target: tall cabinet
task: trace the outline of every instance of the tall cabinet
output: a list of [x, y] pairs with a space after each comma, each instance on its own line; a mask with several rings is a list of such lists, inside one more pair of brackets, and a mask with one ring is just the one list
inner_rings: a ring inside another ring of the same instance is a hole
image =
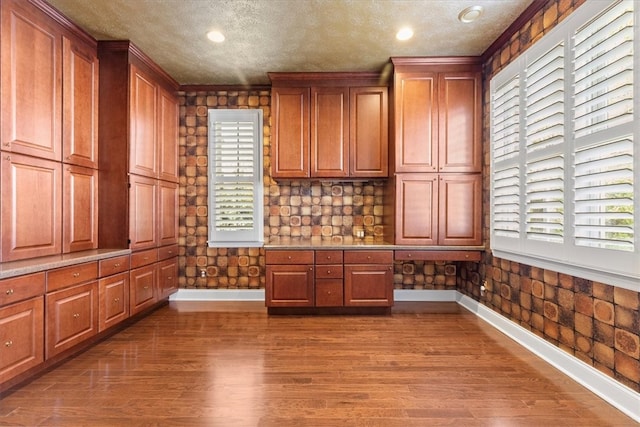
[[394, 127], [391, 152], [394, 177], [389, 193], [395, 196], [389, 210], [393, 217], [389, 222], [394, 224], [396, 244], [439, 246], [476, 246], [481, 244], [481, 199], [482, 189], [481, 166], [482, 160], [481, 137], [481, 71], [478, 58], [391, 58], [394, 66], [393, 101]]
[[100, 170], [100, 186], [101, 190], [99, 239], [101, 247], [129, 248], [133, 251], [130, 277], [131, 297], [129, 302], [132, 315], [167, 295], [167, 287], [175, 290], [177, 270], [178, 212], [178, 105], [176, 93], [178, 84], [129, 41], [102, 41], [97, 45], [100, 62]]

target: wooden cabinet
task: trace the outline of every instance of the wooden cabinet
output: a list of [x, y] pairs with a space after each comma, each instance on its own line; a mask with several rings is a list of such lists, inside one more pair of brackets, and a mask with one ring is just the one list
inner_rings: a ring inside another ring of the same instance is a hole
[[157, 174], [157, 147], [156, 143], [157, 125], [157, 84], [136, 66], [132, 64], [129, 71], [130, 79], [130, 106], [129, 167], [129, 171], [134, 174], [156, 178]]
[[337, 307], [389, 307], [393, 305], [393, 251], [372, 250], [315, 250], [294, 251], [286, 250], [268, 250], [266, 254], [267, 276], [266, 303], [267, 307], [314, 307], [318, 308]]
[[46, 355], [47, 359], [51, 358], [97, 334], [98, 330], [98, 281], [94, 281], [46, 294]]
[[23, 372], [40, 364], [44, 361], [44, 297], [40, 296], [0, 308], [0, 342], [2, 346], [2, 357], [0, 357], [0, 383], [8, 380]]
[[177, 208], [178, 204], [178, 184], [172, 182], [158, 181], [158, 211], [157, 215], [158, 221], [158, 240], [160, 246], [170, 245], [178, 243], [179, 223], [178, 212]]
[[179, 116], [177, 95], [159, 86], [158, 93], [158, 124], [157, 129], [158, 133], [157, 137], [158, 145], [158, 178], [162, 180], [177, 183], [179, 178], [178, 165], [178, 120]]
[[157, 300], [157, 295], [156, 291], [157, 285], [157, 268], [155, 262], [135, 269], [130, 270], [130, 314], [134, 315], [154, 305]]
[[157, 246], [157, 192], [157, 184], [156, 180], [146, 177], [131, 175], [130, 180], [129, 198], [130, 202], [129, 212], [130, 246], [132, 250], [144, 249]]
[[394, 65], [394, 135], [393, 139], [394, 173], [393, 203], [388, 203], [394, 210], [395, 244], [458, 246], [476, 246], [482, 243], [481, 228], [481, 170], [482, 158], [481, 135], [481, 79], [480, 64], [477, 58], [391, 58]]
[[481, 244], [481, 211], [482, 183], [480, 174], [397, 174], [396, 179], [396, 244], [403, 244], [457, 246], [472, 246]]
[[0, 114], [2, 123], [1, 136], [1, 149], [7, 151], [53, 160], [60, 161], [62, 148], [61, 141], [62, 109], [61, 58], [61, 28], [40, 10], [27, 2], [19, 0], [3, 0], [1, 4], [0, 71], [0, 85], [1, 101]]
[[95, 46], [88, 46], [71, 38], [63, 37], [62, 41], [63, 99], [63, 132], [62, 136], [63, 148], [62, 158], [63, 162], [94, 169], [98, 169], [98, 96], [99, 68]]
[[63, 226], [62, 235], [63, 253], [94, 249], [98, 247], [98, 170], [72, 165], [64, 164], [63, 169]]
[[113, 275], [100, 279], [98, 283], [99, 293], [99, 331], [101, 332], [129, 317], [129, 274], [127, 272]]
[[61, 163], [43, 159], [5, 152], [0, 160], [0, 173], [2, 201], [0, 208], [1, 250], [1, 262], [58, 254], [62, 252], [62, 168]]
[[178, 261], [176, 256], [162, 261], [157, 264], [158, 272], [158, 299], [163, 299], [169, 297], [171, 294], [176, 292], [178, 288]]
[[314, 307], [314, 252], [309, 250], [301, 251], [266, 251], [266, 287], [265, 292], [267, 307]]
[[389, 307], [393, 305], [393, 251], [365, 251], [345, 251], [344, 306], [376, 306]]
[[273, 82], [272, 95], [273, 126], [272, 155], [272, 178], [375, 178], [388, 176], [388, 110], [387, 87], [377, 86], [378, 78], [370, 74], [348, 73], [332, 73], [328, 75], [321, 73], [268, 73]]

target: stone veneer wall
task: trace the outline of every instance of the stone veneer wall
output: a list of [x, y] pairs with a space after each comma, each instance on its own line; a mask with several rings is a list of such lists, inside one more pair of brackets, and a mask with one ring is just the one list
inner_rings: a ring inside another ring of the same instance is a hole
[[[381, 239], [386, 232], [383, 224], [384, 180], [341, 182], [298, 180], [276, 182], [270, 176], [270, 90], [219, 90], [212, 88], [208, 90], [180, 92], [180, 119], [179, 142], [180, 182], [179, 212], [180, 220], [180, 264], [179, 287], [184, 288], [225, 289], [257, 289], [265, 287], [264, 248], [207, 248], [208, 209], [207, 204], [207, 116], [209, 108], [259, 108], [263, 110], [264, 128], [265, 237], [320, 238], [339, 243], [343, 236], [353, 236], [356, 229], [364, 229], [366, 238]], [[457, 267], [455, 263], [433, 262], [397, 262], [394, 267], [394, 284], [397, 289], [455, 289]], [[206, 271], [206, 277], [199, 276], [202, 270]]]
[[[464, 263], [461, 267], [458, 290], [479, 301], [483, 304], [541, 337], [634, 390], [640, 393], [640, 294], [625, 289], [497, 258], [487, 251], [484, 256], [484, 260], [481, 264]], [[580, 5], [585, 0], [551, 0], [484, 64], [484, 170], [489, 172], [489, 82], [492, 76], [513, 60]], [[484, 225], [485, 241], [489, 242], [489, 173], [485, 173], [483, 185]], [[480, 284], [486, 279], [486, 292], [480, 295]]]

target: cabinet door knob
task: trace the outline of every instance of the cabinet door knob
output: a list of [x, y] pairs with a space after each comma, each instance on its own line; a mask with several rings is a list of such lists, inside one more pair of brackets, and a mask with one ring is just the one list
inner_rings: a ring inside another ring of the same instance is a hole
[[76, 313], [74, 314], [73, 315], [74, 318], [79, 318], [80, 316], [80, 314], [78, 313]]
[[120, 263], [116, 263], [114, 266], [114, 268], [116, 268], [120, 267]]
[[331, 274], [331, 270], [327, 270], [327, 274]]
[[78, 278], [80, 275], [80, 273], [76, 273], [78, 272], [74, 273], [73, 272], [73, 277], [76, 278]]
[[6, 346], [4, 347], [8, 347], [7, 348], [12, 346], [13, 344], [12, 340], [7, 340], [9, 341], [6, 341], [4, 345]]
[[6, 295], [12, 295], [14, 292], [14, 290], [12, 289], [7, 289], [6, 291]]

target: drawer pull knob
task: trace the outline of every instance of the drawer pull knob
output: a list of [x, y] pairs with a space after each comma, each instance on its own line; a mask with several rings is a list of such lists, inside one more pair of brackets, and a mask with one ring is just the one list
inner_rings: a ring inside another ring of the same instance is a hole
[[331, 274], [331, 270], [327, 270], [327, 274]]
[[5, 342], [5, 347], [7, 347], [7, 348], [12, 346], [13, 344], [12, 340], [9, 340]]
[[174, 278], [172, 276], [168, 276], [167, 279], [167, 280], [171, 280]]
[[144, 286], [143, 289], [146, 290], [150, 287], [147, 286]]
[[115, 265], [114, 263], [114, 268], [116, 268], [120, 267], [120, 263], [116, 263]]
[[7, 289], [6, 292], [7, 295], [12, 295], [14, 292], [14, 290], [12, 289]]
[[73, 315], [74, 318], [79, 318], [80, 316], [80, 314], [78, 313], [76, 313], [74, 314]]
[[78, 278], [80, 275], [80, 273], [76, 273], [78, 272], [74, 273], [73, 272], [73, 277], [76, 278]]
[[169, 250], [168, 253], [171, 254], [174, 252], [171, 250]]
[[121, 300], [118, 298], [114, 298], [114, 302], [117, 303]]
[[288, 259], [290, 260], [293, 258], [290, 256], [288, 256]]
[[408, 258], [411, 258], [412, 256], [412, 255], [410, 252], [408, 255]]

